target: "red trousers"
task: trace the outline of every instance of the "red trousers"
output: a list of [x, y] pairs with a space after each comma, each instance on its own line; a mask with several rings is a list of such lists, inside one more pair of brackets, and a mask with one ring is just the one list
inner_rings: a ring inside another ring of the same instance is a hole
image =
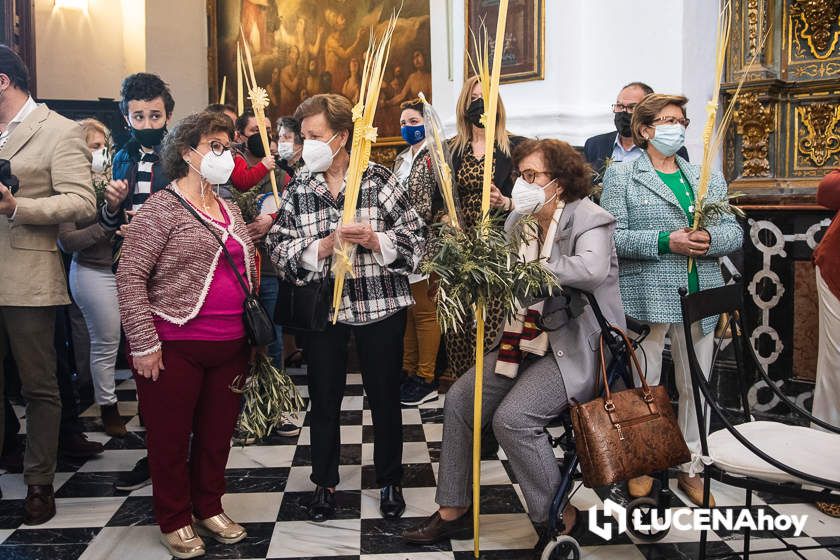
[[141, 411], [146, 427], [146, 440], [153, 490], [155, 516], [162, 532], [168, 533], [190, 524], [192, 513], [202, 520], [222, 513], [221, 497], [225, 492], [224, 473], [230, 450], [230, 442], [240, 408], [241, 396], [231, 391], [229, 387], [236, 376], [247, 374], [251, 347], [243, 339], [235, 341], [163, 341], [163, 363], [165, 368], [156, 382], [134, 373]]

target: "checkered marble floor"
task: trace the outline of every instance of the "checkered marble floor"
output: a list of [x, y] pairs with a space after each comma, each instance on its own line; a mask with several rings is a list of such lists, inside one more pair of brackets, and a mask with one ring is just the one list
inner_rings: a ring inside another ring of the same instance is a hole
[[[472, 541], [455, 540], [428, 547], [409, 546], [398, 538], [402, 530], [432, 513], [441, 442], [443, 396], [418, 408], [403, 409], [406, 513], [400, 521], [386, 521], [380, 518], [373, 466], [373, 432], [370, 412], [358, 374], [349, 374], [342, 414], [341, 482], [337, 489], [338, 516], [330, 522], [318, 524], [308, 521], [304, 507], [313, 488], [310, 478], [310, 434], [305, 413], [301, 434], [295, 438], [277, 438], [263, 444], [232, 449], [227, 472], [228, 492], [223, 501], [228, 514], [248, 528], [249, 538], [236, 545], [222, 545], [208, 540], [207, 558], [377, 560], [435, 560], [472, 558]], [[126, 494], [112, 488], [120, 472], [129, 470], [144, 455], [143, 428], [139, 425], [134, 381], [128, 378], [117, 385], [121, 411], [129, 420], [130, 435], [120, 440], [103, 434], [96, 406], [82, 414], [89, 438], [107, 446], [104, 455], [82, 463], [60, 461], [56, 478], [57, 517], [36, 529], [21, 527], [21, 511], [25, 490], [21, 475], [1, 474], [0, 479], [4, 500], [0, 501], [0, 559], [155, 560], [169, 558], [158, 542], [158, 530], [152, 517], [151, 486]], [[537, 538], [526, 515], [524, 503], [503, 452], [494, 460], [482, 461], [482, 557], [491, 560], [527, 559]], [[673, 530], [657, 544], [636, 543], [627, 534], [607, 542], [588, 531], [580, 540], [583, 558], [620, 560], [696, 558], [699, 533]], [[753, 499], [756, 506], [782, 513], [809, 514], [804, 536], [793, 540], [798, 544], [828, 543], [834, 550], [804, 552], [805, 559], [840, 559], [840, 521], [821, 514], [810, 504], [778, 502], [766, 496]], [[734, 559], [743, 546], [742, 534], [710, 534], [709, 553], [725, 553]], [[714, 483], [713, 490], [719, 506], [741, 508], [744, 493]], [[580, 510], [602, 506], [605, 496], [581, 486], [572, 499]], [[766, 534], [752, 541], [753, 550], [774, 547], [779, 543]], [[290, 372], [306, 397], [305, 371]], [[673, 484], [678, 506], [684, 506], [688, 499]], [[781, 553], [761, 558], [794, 559], [793, 553]]]

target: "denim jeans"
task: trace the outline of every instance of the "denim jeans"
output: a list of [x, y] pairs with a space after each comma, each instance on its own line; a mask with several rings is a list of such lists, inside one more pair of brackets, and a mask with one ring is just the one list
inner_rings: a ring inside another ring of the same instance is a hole
[[[273, 319], [277, 302], [279, 286], [279, 279], [274, 276], [264, 276], [261, 278], [259, 298], [266, 310]], [[268, 348], [268, 354], [274, 361], [276, 367], [282, 370], [284, 367], [284, 354], [282, 326], [275, 324], [276, 340]]]

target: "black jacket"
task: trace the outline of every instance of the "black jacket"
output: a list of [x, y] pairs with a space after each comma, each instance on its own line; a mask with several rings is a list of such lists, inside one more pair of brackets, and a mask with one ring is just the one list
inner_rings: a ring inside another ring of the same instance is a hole
[[[112, 179], [117, 180], [127, 180], [129, 191], [121, 206], [121, 211], [115, 216], [109, 216], [104, 205], [100, 210], [100, 220], [105, 228], [109, 230], [115, 230], [125, 223], [125, 215], [124, 210], [132, 209], [132, 198], [137, 181], [136, 175], [140, 156], [140, 145], [132, 138], [114, 157], [112, 164]], [[164, 170], [162, 161], [158, 160], [152, 167], [151, 194], [165, 188], [171, 182]], [[160, 146], [155, 146], [154, 152], [160, 156]]]
[[[596, 173], [594, 183], [600, 183], [604, 173], [604, 163], [606, 159], [611, 157], [613, 152], [617, 131], [613, 131], [606, 133], [594, 136], [586, 140], [583, 150], [586, 159]], [[683, 147], [676, 153], [687, 161], [689, 160], [688, 154], [686, 149]]]

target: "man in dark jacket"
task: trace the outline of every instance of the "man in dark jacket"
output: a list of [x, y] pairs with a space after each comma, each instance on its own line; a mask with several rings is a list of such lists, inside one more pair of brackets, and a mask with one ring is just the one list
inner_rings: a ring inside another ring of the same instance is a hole
[[[634, 144], [630, 125], [633, 111], [635, 107], [645, 96], [654, 92], [651, 87], [641, 82], [631, 82], [622, 88], [617, 97], [613, 107], [615, 131], [610, 132], [591, 137], [585, 141], [583, 154], [596, 173], [594, 182], [600, 184], [608, 163], [633, 161], [642, 153], [641, 149]], [[689, 159], [684, 146], [676, 153], [685, 159]]]

